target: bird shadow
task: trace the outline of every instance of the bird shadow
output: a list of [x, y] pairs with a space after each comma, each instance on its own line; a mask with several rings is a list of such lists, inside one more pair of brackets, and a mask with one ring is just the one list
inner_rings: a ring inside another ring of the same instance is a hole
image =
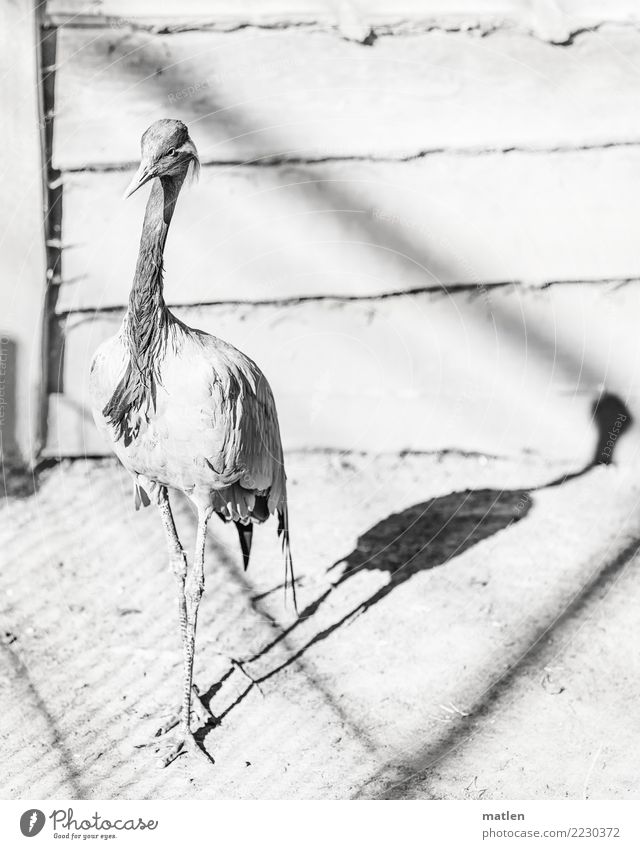
[[350, 612], [331, 628], [314, 637], [305, 648], [322, 639], [346, 621], [366, 611], [419, 572], [440, 566], [477, 544], [524, 518], [533, 506], [533, 492], [558, 486], [583, 475], [596, 466], [612, 464], [618, 438], [632, 425], [632, 416], [623, 401], [613, 393], [605, 393], [593, 403], [592, 413], [597, 432], [595, 450], [591, 460], [580, 470], [565, 474], [539, 487], [506, 490], [486, 489], [455, 492], [419, 503], [383, 519], [360, 536], [353, 551], [329, 567], [329, 573], [339, 569], [338, 575], [329, 588], [307, 606], [294, 624], [254, 657], [255, 660], [316, 612], [332, 591], [363, 570], [375, 570], [388, 574], [388, 582]]
[[[505, 490], [483, 489], [452, 493], [416, 504], [399, 513], [388, 516], [361, 535], [353, 551], [328, 569], [328, 574], [337, 573], [329, 586], [303, 609], [294, 623], [282, 631], [260, 650], [242, 662], [242, 670], [250, 680], [233, 702], [197, 732], [197, 739], [202, 746], [206, 738], [251, 692], [293, 664], [301, 662], [303, 655], [310, 649], [370, 609], [419, 572], [442, 566], [453, 558], [525, 517], [534, 503], [525, 489]], [[290, 641], [302, 624], [311, 620], [340, 587], [363, 571], [377, 571], [388, 577], [385, 583], [334, 622], [317, 630], [302, 646], [295, 647]], [[252, 677], [251, 665], [268, 656], [279, 645], [286, 649], [286, 658], [261, 675]], [[230, 675], [230, 669], [201, 696], [203, 703], [211, 709], [211, 702]], [[280, 584], [259, 598], [281, 589]], [[357, 728], [358, 736], [365, 736], [361, 728]]]
[[[605, 393], [594, 402], [592, 410], [597, 431], [593, 456], [582, 468], [535, 487], [508, 489], [487, 488], [454, 492], [429, 499], [387, 516], [360, 535], [353, 550], [328, 568], [329, 585], [303, 609], [297, 619], [257, 652], [243, 662], [245, 675], [254, 662], [264, 659], [280, 644], [287, 650], [286, 658], [258, 677], [251, 677], [246, 687], [227, 708], [199, 732], [200, 741], [256, 688], [300, 660], [310, 649], [368, 611], [417, 574], [444, 565], [473, 547], [524, 519], [533, 507], [535, 492], [560, 486], [586, 474], [595, 466], [612, 464], [619, 437], [632, 425], [632, 416], [623, 401], [611, 393]], [[301, 646], [294, 646], [291, 639], [304, 623], [308, 623], [338, 590], [361, 573], [374, 571], [387, 577], [384, 583], [332, 623], [320, 628]], [[208, 706], [220, 688], [224, 680], [216, 681], [202, 697]], [[283, 588], [280, 584], [252, 600], [256, 602]]]

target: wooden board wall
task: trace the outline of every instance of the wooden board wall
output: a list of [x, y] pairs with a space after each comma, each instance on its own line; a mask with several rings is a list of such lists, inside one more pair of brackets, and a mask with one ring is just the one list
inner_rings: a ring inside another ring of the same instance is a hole
[[[435, 3], [400, 22], [383, 2], [367, 7], [381, 34], [371, 46], [356, 43], [310, 3], [296, 6], [302, 26], [293, 26], [278, 2], [261, 7], [279, 26], [233, 27], [231, 7], [215, 2], [205, 22], [197, 4], [185, 4], [167, 25], [163, 15], [177, 8], [170, 3], [151, 16], [145, 3], [130, 5], [128, 17], [116, 3], [103, 3], [100, 19], [90, 10], [59, 0], [48, 5], [54, 23], [81, 14], [59, 30], [53, 163], [63, 171], [64, 201], [62, 272], [55, 319], [66, 341], [58, 393], [51, 398], [50, 453], [101, 453], [86, 407], [85, 380], [88, 359], [100, 340], [117, 328], [131, 283], [145, 194], [119, 200], [138, 155], [140, 133], [156, 117], [176, 116], [188, 122], [205, 166], [199, 184], [184, 189], [169, 237], [165, 294], [187, 320], [241, 345], [265, 367], [282, 410], [284, 440], [288, 447], [331, 447], [376, 450], [474, 450], [500, 453], [530, 450], [582, 460], [592, 448], [591, 404], [603, 389], [616, 392], [635, 406], [637, 345], [631, 317], [637, 312], [640, 253], [636, 250], [640, 197], [640, 116], [636, 108], [637, 77], [632, 68], [640, 43], [630, 6], [562, 5], [558, 13], [574, 35], [557, 45], [542, 4], [484, 4], [479, 31], [467, 31], [453, 20], [464, 4], [433, 28], [424, 21], [441, 13]], [[595, 33], [575, 31], [578, 14], [619, 22]], [[536, 14], [548, 28], [529, 26]]]

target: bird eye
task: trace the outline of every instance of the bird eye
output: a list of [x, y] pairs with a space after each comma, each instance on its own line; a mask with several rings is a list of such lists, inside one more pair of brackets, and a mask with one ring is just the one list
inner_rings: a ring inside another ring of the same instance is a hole
[[177, 154], [177, 150], [175, 148], [171, 148], [167, 153], [166, 155], [169, 156], [173, 156]]

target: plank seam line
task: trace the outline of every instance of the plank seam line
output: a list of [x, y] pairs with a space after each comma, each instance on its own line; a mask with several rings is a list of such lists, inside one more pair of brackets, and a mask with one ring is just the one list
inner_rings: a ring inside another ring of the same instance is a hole
[[[467, 283], [449, 288], [445, 284], [371, 294], [342, 295], [338, 294], [319, 295], [300, 295], [280, 298], [249, 300], [238, 299], [201, 301], [180, 303], [171, 302], [167, 305], [172, 309], [196, 309], [217, 306], [285, 306], [326, 301], [338, 303], [365, 302], [390, 299], [422, 294], [449, 295], [461, 292], [475, 292], [486, 287], [484, 283]], [[72, 315], [114, 313], [126, 310], [126, 304], [101, 307], [85, 307], [71, 308], [57, 313], [58, 320]], [[508, 286], [518, 286], [516, 281], [500, 281], [490, 284], [485, 288], [500, 288]]]
[[245, 21], [241, 20], [213, 20], [205, 17], [189, 19], [172, 23], [146, 23], [142, 20], [102, 16], [91, 17], [78, 15], [70, 18], [66, 13], [53, 13], [46, 16], [44, 25], [48, 28], [85, 29], [115, 29], [169, 36], [187, 32], [202, 31], [224, 34], [237, 32], [246, 29], [277, 31], [295, 30], [307, 33], [320, 33], [334, 34], [341, 39], [372, 47], [378, 38], [394, 38], [428, 34], [433, 32], [484, 38], [499, 33], [520, 34], [557, 47], [572, 47], [581, 36], [596, 35], [601, 29], [609, 27], [640, 31], [640, 23], [635, 20], [616, 20], [597, 17], [590, 26], [568, 27], [556, 36], [544, 33], [544, 23], [538, 28], [534, 23], [492, 15], [477, 14], [463, 22], [454, 19], [447, 23], [447, 14], [423, 18], [362, 21], [368, 31], [367, 36], [351, 37], [343, 33], [338, 21], [314, 18]]
[[[288, 166], [299, 166], [357, 162], [390, 164], [416, 161], [433, 156], [448, 155], [466, 157], [512, 154], [566, 154], [622, 148], [633, 148], [640, 147], [640, 139], [628, 139], [588, 143], [580, 145], [564, 145], [540, 146], [508, 145], [501, 147], [472, 147], [464, 148], [446, 147], [428, 148], [412, 153], [397, 155], [356, 154], [350, 155], [334, 155], [314, 157], [279, 156], [265, 156], [254, 159], [201, 160], [201, 167], [206, 168], [221, 168], [229, 170], [236, 168], [264, 168]], [[135, 161], [121, 161], [57, 167], [63, 174], [124, 172], [137, 169], [139, 163]]]
[[[555, 286], [578, 286], [582, 285], [595, 286], [613, 286], [617, 288], [633, 284], [640, 283], [640, 276], [626, 278], [605, 278], [589, 280], [553, 280], [531, 285], [520, 281], [476, 282], [448, 286], [439, 285], [371, 294], [339, 295], [306, 295], [269, 299], [247, 300], [238, 299], [202, 301], [182, 303], [169, 302], [168, 306], [172, 309], [198, 309], [208, 307], [248, 307], [271, 306], [281, 307], [312, 303], [326, 302], [339, 304], [343, 303], [372, 302], [422, 295], [454, 296], [460, 294], [489, 294], [492, 290], [510, 287], [520, 290], [542, 291]], [[101, 307], [80, 307], [63, 310], [56, 314], [57, 321], [62, 322], [77, 315], [99, 316], [125, 312], [126, 304]]]
[[[371, 451], [360, 449], [310, 445], [306, 447], [291, 448], [287, 450], [287, 456], [343, 456], [364, 458], [388, 456], [401, 459], [408, 457], [428, 457], [441, 458], [447, 456], [466, 459], [484, 458], [490, 461], [510, 461], [514, 456], [510, 454], [497, 454], [487, 451], [468, 449], [454, 446], [436, 449], [412, 449], [408, 448], [395, 450]], [[52, 469], [60, 464], [90, 461], [99, 463], [103, 466], [111, 466], [119, 468], [119, 461], [110, 454], [102, 453], [84, 453], [86, 454], [50, 455], [44, 458], [36, 465], [33, 474], [37, 476]], [[571, 457], [554, 461], [559, 466], [567, 466], [571, 464]], [[531, 457], [536, 452], [528, 452]], [[30, 473], [29, 480], [33, 479]]]

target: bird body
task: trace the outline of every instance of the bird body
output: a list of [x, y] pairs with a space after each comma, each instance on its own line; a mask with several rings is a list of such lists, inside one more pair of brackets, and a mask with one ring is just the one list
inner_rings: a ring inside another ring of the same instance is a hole
[[[126, 316], [118, 334], [104, 343], [97, 351], [91, 367], [90, 392], [97, 425], [106, 438], [111, 439], [115, 453], [134, 478], [138, 497], [144, 502], [160, 485], [184, 491], [198, 507], [211, 508], [229, 521], [251, 521], [257, 495], [265, 496], [269, 514], [286, 508], [286, 486], [282, 451], [275, 403], [267, 380], [254, 362], [231, 345], [213, 336], [186, 326], [169, 314], [163, 353], [157, 368], [158, 381], [153, 412], [148, 417], [144, 410], [132, 410], [136, 438], [113, 441], [113, 429], [102, 412], [123, 376], [128, 360]], [[260, 514], [252, 518], [258, 521], [267, 517]]]
[[[202, 752], [191, 731], [190, 720], [197, 698], [192, 679], [198, 606], [204, 587], [204, 565], [207, 522], [213, 513], [237, 526], [245, 569], [249, 561], [253, 525], [277, 514], [285, 561], [285, 588], [289, 580], [296, 600], [290, 550], [285, 471], [276, 407], [268, 382], [256, 364], [230, 344], [180, 321], [166, 306], [163, 295], [163, 254], [168, 230], [182, 184], [189, 169], [198, 165], [197, 152], [186, 127], [181, 121], [163, 120], [155, 122], [142, 136], [142, 162], [125, 196], [153, 180], [144, 220], [137, 263], [128, 308], [118, 333], [99, 347], [91, 364], [89, 387], [93, 415], [97, 425], [133, 479], [136, 508], [157, 504], [166, 534], [170, 564], [178, 580], [179, 617], [184, 651], [184, 685], [177, 743], [169, 747], [164, 766], [186, 751]], [[198, 524], [194, 562], [189, 565], [177, 534], [169, 500], [169, 488], [184, 492], [197, 508]]]

